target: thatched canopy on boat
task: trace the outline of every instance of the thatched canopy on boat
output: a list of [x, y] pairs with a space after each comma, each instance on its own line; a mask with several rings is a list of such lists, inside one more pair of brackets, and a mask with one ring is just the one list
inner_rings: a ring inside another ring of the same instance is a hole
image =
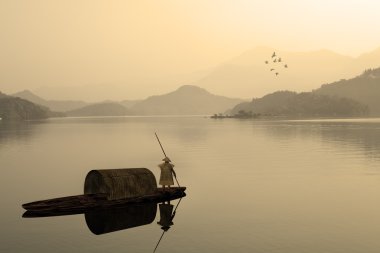
[[152, 194], [156, 191], [157, 187], [156, 179], [153, 173], [149, 170], [145, 168], [130, 168], [126, 169], [119, 169], [97, 170], [93, 170], [88, 173], [85, 180], [84, 189], [84, 194], [89, 194], [106, 193], [108, 200], [112, 200], [123, 199], [131, 197], [142, 196]]

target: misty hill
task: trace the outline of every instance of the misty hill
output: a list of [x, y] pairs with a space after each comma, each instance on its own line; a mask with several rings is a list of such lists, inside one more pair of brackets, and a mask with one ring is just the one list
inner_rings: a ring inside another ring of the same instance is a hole
[[356, 60], [358, 65], [361, 69], [362, 70], [364, 69], [375, 68], [379, 66], [380, 66], [380, 61], [379, 63], [380, 55], [380, 47], [370, 52], [366, 53], [363, 54], [358, 57], [357, 58]]
[[7, 95], [1, 92], [0, 93], [0, 99], [3, 98], [9, 97]]
[[223, 112], [237, 104], [243, 101], [243, 100], [214, 95], [199, 87], [190, 85], [185, 85], [170, 93], [157, 96], [152, 96], [142, 101], [131, 107], [131, 109], [135, 114], [148, 115], [205, 115], [212, 114], [216, 112]]
[[109, 102], [104, 102], [106, 103], [101, 103], [89, 105], [78, 109], [66, 112], [67, 116], [78, 116], [76, 117], [83, 116], [120, 116], [131, 115], [130, 110], [129, 110], [122, 105], [117, 103]]
[[232, 110], [231, 114], [238, 114], [242, 111], [247, 112], [251, 112], [255, 114], [262, 114], [276, 116], [307, 117], [344, 117], [363, 116], [367, 115], [369, 111], [367, 106], [348, 98], [337, 97], [335, 96], [322, 95], [311, 92], [307, 92], [299, 93], [287, 91], [279, 91], [257, 99], [254, 99], [250, 102], [242, 103], [236, 106]]
[[330, 95], [350, 98], [362, 103], [368, 105], [371, 115], [380, 115], [380, 68], [367, 70], [357, 77], [347, 80], [342, 80], [329, 84], [322, 85], [320, 88], [314, 91], [315, 93], [320, 94]]
[[142, 101], [143, 100], [124, 100], [120, 102], [120, 104], [127, 108], [130, 108], [138, 103]]
[[[129, 94], [141, 96], [148, 93], [147, 84], [166, 89], [177, 87], [180, 83], [187, 83], [202, 87], [214, 94], [222, 94], [231, 97], [247, 98], [247, 94], [258, 97], [279, 90], [309, 91], [318, 87], [323, 83], [330, 83], [343, 78], [349, 78], [360, 74], [364, 69], [380, 67], [380, 48], [356, 57], [342, 55], [329, 50], [319, 50], [302, 52], [290, 51], [266, 47], [257, 47], [244, 52], [240, 55], [209, 69], [205, 69], [187, 77], [180, 75], [173, 79], [149, 78], [140, 85], [136, 84], [130, 87]], [[107, 84], [96, 84], [80, 86], [46, 87], [38, 89], [39, 94], [43, 94], [47, 97], [61, 98], [70, 97], [80, 100], [84, 99], [100, 101], [105, 98], [109, 98], [113, 100], [119, 100], [126, 91], [125, 82], [132, 82], [124, 79], [123, 83], [113, 85]], [[265, 60], [269, 60], [274, 50], [282, 58], [283, 63], [287, 63], [289, 67], [285, 72], [279, 64], [265, 64]], [[273, 66], [280, 73], [276, 78], [269, 70]], [[157, 87], [154, 92], [160, 92]]]
[[59, 115], [50, 111], [46, 108], [35, 104], [27, 100], [18, 97], [14, 97], [6, 95], [0, 92], [0, 117], [3, 120], [31, 120], [44, 119], [53, 116], [59, 116]]
[[19, 97], [34, 103], [48, 107], [51, 110], [61, 112], [72, 110], [88, 105], [88, 103], [81, 101], [67, 100], [46, 100], [36, 95], [30, 91], [29, 90], [25, 90], [14, 94], [12, 94], [12, 96], [17, 97]]
[[[380, 49], [374, 51], [355, 58], [338, 54], [332, 51], [326, 50], [322, 50], [306, 52], [288, 52], [265, 47], [257, 47], [244, 53], [237, 57], [220, 65], [203, 78], [194, 82], [194, 84], [204, 87], [212, 92], [217, 92], [220, 94], [230, 94], [234, 96], [242, 97], [246, 94], [253, 94], [256, 96], [261, 96], [278, 90], [289, 89], [299, 91], [308, 91], [313, 89], [323, 83], [327, 83], [357, 75], [364, 69], [380, 67]], [[285, 69], [283, 64], [275, 63], [271, 62], [271, 56], [274, 51], [282, 58], [283, 62], [287, 64], [290, 68]], [[272, 72], [268, 70], [273, 67], [279, 72], [279, 76], [274, 76]], [[269, 60], [269, 64], [265, 64], [265, 60]]]

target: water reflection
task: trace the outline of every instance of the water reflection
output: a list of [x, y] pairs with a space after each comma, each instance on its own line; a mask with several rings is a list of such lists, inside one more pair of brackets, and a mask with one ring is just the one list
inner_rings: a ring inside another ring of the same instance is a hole
[[[102, 209], [97, 209], [85, 212], [84, 217], [88, 228], [94, 235], [100, 235], [123, 230], [151, 224], [156, 219], [157, 207], [157, 202], [150, 202], [148, 203], [129, 204], [122, 207]], [[166, 201], [159, 204], [160, 220], [156, 223], [161, 226], [161, 228], [165, 233], [174, 224], [173, 221], [182, 198], [180, 198], [174, 208], [170, 201]], [[42, 212], [27, 211], [23, 214], [23, 218], [30, 218], [49, 217], [73, 215], [81, 214], [84, 212], [78, 211]]]
[[153, 252], [157, 252], [156, 251], [165, 233], [169, 230], [172, 225], [174, 225], [173, 220], [176, 214], [178, 207], [181, 202], [182, 198], [178, 201], [178, 202], [173, 212], [174, 205], [171, 204], [170, 201], [164, 202], [163, 203], [159, 205], [160, 215], [160, 220], [156, 223], [161, 226], [161, 228], [163, 231], [159, 240], [157, 243], [155, 248]]
[[160, 216], [160, 221], [157, 222], [157, 224], [161, 225], [161, 229], [165, 231], [167, 231], [173, 224], [172, 220], [174, 219], [171, 217], [174, 217], [173, 212], [174, 205], [170, 204], [170, 202], [168, 202], [166, 203], [159, 204]]
[[366, 156], [373, 158], [380, 159], [380, 122], [355, 122], [323, 121], [282, 121], [277, 122], [269, 122], [260, 126], [267, 133], [278, 141], [287, 141], [296, 138], [307, 138], [320, 139], [325, 143], [335, 144], [344, 147], [350, 147], [353, 149], [363, 151]]
[[[311, 138], [320, 138], [328, 143], [333, 143], [343, 146], [350, 145], [364, 151], [366, 155], [372, 158], [380, 159], [380, 120], [363, 119], [360, 121], [319, 120], [289, 121], [285, 120], [279, 121], [221, 121], [216, 122], [201, 118], [124, 118], [120, 118], [82, 118], [54, 119], [42, 121], [14, 122], [0, 121], [0, 148], [5, 147], [10, 142], [14, 141], [24, 143], [29, 143], [32, 136], [43, 134], [51, 138], [59, 138], [59, 134], [65, 133], [72, 135], [72, 132], [67, 133], [69, 128], [75, 126], [85, 125], [104, 124], [109, 125], [116, 124], [136, 128], [143, 129], [148, 126], [160, 130], [164, 135], [173, 128], [178, 132], [176, 134], [182, 146], [193, 145], [199, 146], [209, 135], [209, 131], [227, 127], [241, 127], [248, 124], [252, 126], [254, 130], [263, 131], [280, 142], [296, 138], [310, 137]], [[174, 142], [168, 136], [167, 143]]]
[[324, 124], [321, 135], [324, 140], [337, 143], [343, 146], [349, 144], [354, 147], [358, 148], [364, 152], [367, 157], [373, 158], [380, 159], [380, 124], [373, 125], [371, 124], [364, 124], [353, 123], [349, 124], [342, 124], [331, 126], [331, 124]]
[[34, 134], [43, 121], [39, 122], [40, 121], [24, 121], [18, 122], [10, 121], [0, 121], [0, 143], [3, 143], [8, 142], [12, 140], [18, 140], [25, 141], [31, 137]]
[[136, 204], [125, 206], [127, 207], [113, 209], [95, 210], [96, 211], [87, 212], [84, 214], [87, 226], [91, 232], [97, 235], [113, 232], [136, 227], [145, 225], [150, 224], [155, 220], [157, 209], [157, 203], [145, 203], [143, 204]]

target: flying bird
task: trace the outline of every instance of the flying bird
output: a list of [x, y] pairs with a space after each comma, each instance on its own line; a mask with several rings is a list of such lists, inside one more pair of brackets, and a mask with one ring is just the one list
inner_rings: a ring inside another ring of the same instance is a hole
[[[280, 57], [276, 55], [276, 52], [273, 52], [272, 56], [271, 56], [273, 63], [281, 63], [283, 62], [281, 57]], [[273, 73], [277, 76], [281, 73], [277, 72], [275, 72]], [[284, 63], [284, 68], [288, 68], [288, 65]], [[275, 68], [271, 68], [270, 71], [275, 71]], [[270, 62], [267, 60], [266, 59], [265, 64], [267, 64]]]

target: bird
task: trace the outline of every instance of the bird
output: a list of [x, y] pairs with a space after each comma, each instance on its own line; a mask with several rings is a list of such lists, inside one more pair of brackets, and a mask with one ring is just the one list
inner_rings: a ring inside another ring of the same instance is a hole
[[283, 66], [286, 68], [288, 68], [288, 65], [286, 64]]
[[268, 64], [268, 61], [265, 61], [265, 64]]
[[273, 68], [271, 69], [269, 70], [271, 71], [276, 70]]
[[273, 51], [272, 58], [275, 57], [276, 57], [275, 51], [274, 53]]
[[276, 72], [276, 74], [275, 72], [276, 76], [280, 73]]
[[281, 62], [281, 58], [280, 59], [279, 57], [278, 62]]
[[275, 60], [272, 62], [276, 63], [277, 61], [277, 59], [273, 59]]

